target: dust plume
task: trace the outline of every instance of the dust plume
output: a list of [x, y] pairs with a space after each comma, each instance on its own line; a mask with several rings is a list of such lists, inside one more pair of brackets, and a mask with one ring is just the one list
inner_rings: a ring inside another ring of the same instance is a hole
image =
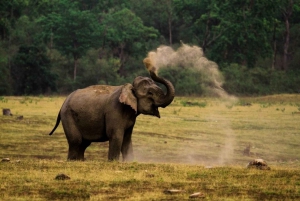
[[[224, 79], [216, 63], [206, 58], [201, 47], [188, 45], [182, 43], [180, 47], [176, 50], [168, 46], [160, 46], [154, 51], [149, 52], [147, 56], [143, 61], [148, 71], [152, 71], [158, 74], [160, 68], [179, 67], [183, 69], [191, 69], [199, 72], [199, 78], [200, 86], [203, 90], [205, 96], [219, 97], [227, 106], [231, 106], [237, 102], [237, 97], [228, 94], [222, 87]], [[218, 157], [214, 163], [220, 165], [228, 164], [233, 160], [233, 149], [235, 142], [235, 136], [234, 132], [231, 128], [231, 123], [227, 121], [220, 121], [216, 128], [224, 131], [224, 144], [219, 151]], [[178, 149], [186, 153], [188, 161], [186, 160], [181, 162], [196, 163], [198, 157], [194, 157], [195, 151], [191, 150], [187, 147], [178, 147]], [[220, 114], [205, 114], [209, 124], [209, 122], [215, 122], [221, 118]], [[211, 161], [207, 160], [202, 162], [211, 164]], [[199, 150], [203, 149], [199, 146]]]
[[176, 51], [172, 48], [168, 46], [160, 46], [156, 51], [152, 51], [148, 53], [147, 58], [144, 59], [144, 63], [146, 67], [149, 71], [152, 70], [157, 73], [160, 68], [164, 68], [174, 66], [178, 66], [182, 68], [191, 68], [196, 70], [201, 73], [201, 80], [203, 80], [203, 83], [201, 83], [201, 87], [205, 90], [205, 95], [215, 96], [219, 97], [224, 98], [228, 101], [236, 101], [235, 97], [231, 96], [222, 88], [223, 81], [223, 77], [218, 69], [218, 65], [214, 62], [207, 59], [204, 55], [202, 48], [195, 46], [190, 46], [182, 43], [181, 47], [179, 47]]

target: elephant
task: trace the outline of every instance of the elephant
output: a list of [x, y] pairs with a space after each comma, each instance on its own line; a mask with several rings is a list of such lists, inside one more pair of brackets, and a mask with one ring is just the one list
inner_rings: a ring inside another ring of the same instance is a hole
[[[61, 121], [65, 135], [67, 139], [69, 147], [68, 152], [68, 160], [84, 160], [84, 153], [87, 147], [93, 142], [102, 142], [109, 141], [108, 161], [118, 161], [121, 153], [123, 161], [133, 161], [132, 134], [137, 116], [141, 114], [155, 116], [160, 118], [159, 107], [166, 108], [173, 100], [175, 95], [175, 91], [174, 87], [170, 81], [157, 75], [154, 71], [155, 67], [149, 71], [151, 78], [139, 76], [135, 78], [132, 84], [128, 83], [120, 86], [94, 85], [81, 89], [76, 90], [69, 95], [64, 102], [58, 114], [55, 126], [49, 135], [52, 135]], [[163, 84], [166, 88], [166, 93], [155, 83], [156, 82]]]

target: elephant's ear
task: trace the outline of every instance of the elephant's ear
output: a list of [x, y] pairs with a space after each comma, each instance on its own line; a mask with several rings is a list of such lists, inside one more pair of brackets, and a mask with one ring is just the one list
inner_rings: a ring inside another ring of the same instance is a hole
[[123, 86], [122, 89], [121, 93], [119, 97], [119, 101], [124, 104], [131, 106], [131, 108], [135, 110], [136, 113], [137, 111], [137, 100], [133, 93], [133, 86], [131, 84], [127, 84]]

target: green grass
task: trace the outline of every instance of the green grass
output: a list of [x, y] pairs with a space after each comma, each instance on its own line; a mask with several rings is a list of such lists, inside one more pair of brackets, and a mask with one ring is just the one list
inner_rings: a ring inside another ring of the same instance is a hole
[[[13, 116], [0, 116], [0, 159], [9, 157], [12, 162], [0, 162], [0, 200], [159, 200], [188, 200], [191, 193], [200, 192], [204, 194], [206, 198], [197, 198], [203, 200], [300, 200], [300, 123], [300, 95], [275, 95], [262, 97], [244, 97], [235, 102], [230, 102], [214, 98], [195, 98], [177, 97], [169, 107], [160, 110], [161, 119], [142, 115], [138, 117], [133, 136], [135, 162], [129, 163], [107, 162], [108, 143], [94, 143], [86, 150], [86, 162], [70, 162], [66, 161], [68, 147], [61, 124], [52, 136], [48, 135], [54, 125], [58, 111], [65, 98], [61, 97], [0, 97], [0, 108], [10, 108]], [[245, 168], [248, 162], [255, 158], [263, 158], [271, 167], [271, 171], [265, 171]], [[69, 180], [55, 180], [55, 176], [60, 173], [64, 173], [72, 178]], [[163, 192], [168, 189], [176, 189], [184, 191], [178, 194], [167, 194]], [[243, 154], [244, 149], [250, 145], [250, 155]], [[22, 121], [16, 118], [23, 115]]]

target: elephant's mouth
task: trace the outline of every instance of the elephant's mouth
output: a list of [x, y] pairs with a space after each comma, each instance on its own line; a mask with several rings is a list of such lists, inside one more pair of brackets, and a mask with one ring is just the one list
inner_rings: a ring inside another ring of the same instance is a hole
[[152, 110], [153, 114], [152, 115], [157, 117], [160, 118], [160, 114], [157, 106], [153, 105], [152, 106]]

